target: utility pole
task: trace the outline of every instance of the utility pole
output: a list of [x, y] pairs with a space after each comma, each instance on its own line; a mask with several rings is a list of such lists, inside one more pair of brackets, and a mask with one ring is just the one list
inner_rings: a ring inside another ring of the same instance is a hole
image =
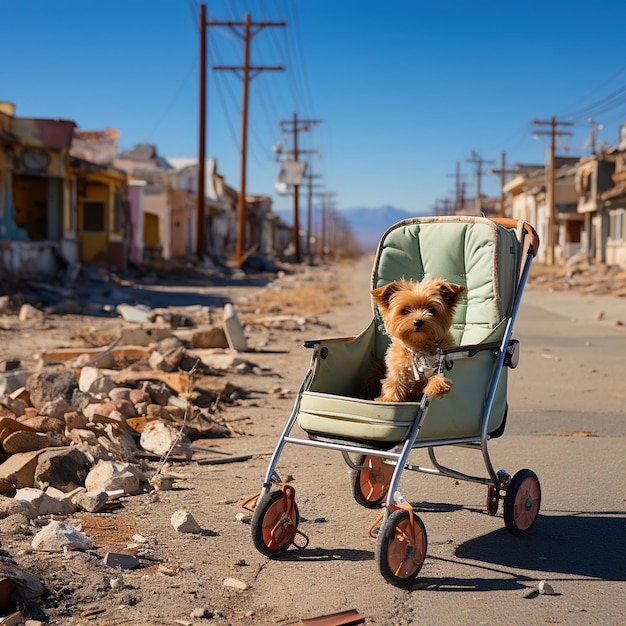
[[[298, 146], [298, 133], [302, 131], [308, 131], [323, 120], [299, 120], [296, 113], [294, 111], [292, 120], [281, 120], [280, 123], [283, 132], [291, 132], [293, 136], [292, 143], [294, 149], [285, 152], [293, 155], [294, 162], [298, 162], [298, 157], [302, 154], [317, 152], [316, 150], [300, 150]], [[298, 264], [301, 260], [300, 249], [299, 222], [299, 185], [293, 185], [293, 242], [295, 259]]]
[[327, 258], [329, 249], [329, 231], [330, 215], [329, 217], [331, 200], [336, 194], [333, 192], [325, 192], [316, 195], [321, 198], [322, 203], [321, 206], [322, 213], [321, 218], [320, 241], [320, 257], [324, 262]]
[[516, 173], [516, 170], [506, 170], [506, 153], [502, 150], [501, 157], [501, 165], [500, 169], [488, 169], [488, 173], [496, 174], [500, 174], [500, 187], [501, 193], [500, 204], [499, 217], [505, 217], [505, 202], [506, 198], [503, 189], [505, 182], [505, 174], [511, 174]]
[[198, 154], [198, 167], [196, 217], [196, 251], [198, 260], [201, 264], [204, 259], [204, 214], [205, 192], [205, 167], [206, 127], [206, 30], [204, 26], [206, 19], [206, 4], [200, 4], [200, 44], [199, 48], [200, 52], [199, 85], [199, 131]]
[[573, 135], [568, 131], [558, 131], [557, 126], [572, 126], [573, 122], [567, 122], [557, 121], [555, 116], [552, 116], [550, 121], [543, 121], [533, 120], [532, 125], [550, 126], [550, 131], [537, 131], [536, 135], [549, 135], [551, 139], [550, 144], [550, 156], [548, 186], [549, 209], [548, 218], [548, 237], [547, 260], [547, 265], [554, 265], [555, 261], [556, 229], [556, 213], [555, 190], [555, 163], [556, 137], [564, 135]]
[[472, 150], [472, 159], [466, 159], [466, 161], [476, 165], [476, 186], [475, 209], [475, 215], [481, 215], [482, 212], [481, 207], [481, 179], [483, 172], [483, 165], [493, 163], [493, 161], [488, 161], [482, 158], [479, 154]]
[[591, 149], [591, 154], [596, 154], [596, 137], [605, 127], [601, 124], [596, 124], [592, 117], [588, 117], [587, 121], [590, 126], [590, 135], [589, 142]]
[[461, 162], [457, 161], [455, 174], [447, 176], [455, 178], [455, 189], [454, 194], [455, 196], [454, 213], [458, 214], [462, 214], [462, 190], [461, 179], [465, 176], [461, 174], [460, 169], [460, 163]]
[[311, 163], [310, 162], [308, 167], [307, 182], [308, 199], [307, 206], [307, 255], [309, 260], [309, 264], [312, 265], [314, 260], [314, 255], [311, 243], [312, 237], [312, 206], [313, 192], [315, 187], [323, 187], [323, 185], [315, 185], [313, 181], [316, 178], [321, 178], [321, 175], [314, 175], [312, 169]]
[[[238, 36], [244, 40], [244, 55], [243, 66], [213, 66], [213, 70], [227, 70], [241, 73], [243, 88], [242, 107], [240, 185], [238, 200], [237, 221], [237, 231], [235, 255], [235, 264], [240, 265], [242, 261], [245, 242], [246, 175], [247, 153], [247, 136], [248, 114], [249, 82], [264, 70], [284, 70], [283, 65], [269, 66], [250, 66], [250, 44], [252, 37], [266, 27], [285, 26], [286, 22], [274, 22], [270, 21], [256, 22], [251, 21], [250, 14], [246, 13], [244, 22], [228, 21], [203, 21], [201, 25], [202, 30], [206, 26], [227, 26]], [[243, 31], [237, 30], [243, 26]]]

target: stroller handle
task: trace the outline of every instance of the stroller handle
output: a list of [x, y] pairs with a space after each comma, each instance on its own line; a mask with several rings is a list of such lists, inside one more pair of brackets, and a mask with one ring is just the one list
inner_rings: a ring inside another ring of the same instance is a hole
[[[530, 238], [530, 243], [529, 252], [535, 257], [538, 253], [540, 242], [537, 231], [527, 222], [523, 222], [523, 226], [526, 233], [526, 236]], [[511, 218], [503, 218], [495, 217], [491, 220], [509, 229], [516, 229], [519, 224], [518, 220]]]

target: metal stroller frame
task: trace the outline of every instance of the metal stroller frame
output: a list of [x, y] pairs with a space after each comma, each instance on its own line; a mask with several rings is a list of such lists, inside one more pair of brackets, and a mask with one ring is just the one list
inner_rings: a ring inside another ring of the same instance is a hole
[[[253, 543], [261, 553], [271, 558], [277, 557], [293, 544], [304, 548], [309, 540], [298, 530], [299, 516], [293, 487], [283, 483], [275, 468], [286, 443], [339, 451], [352, 471], [353, 495], [358, 503], [369, 508], [383, 507], [383, 512], [369, 532], [376, 540], [375, 558], [382, 577], [395, 586], [406, 586], [416, 578], [426, 557], [427, 535], [423, 522], [398, 490], [402, 470], [438, 475], [487, 486], [487, 512], [495, 516], [502, 499], [505, 526], [513, 535], [525, 534], [531, 529], [538, 516], [541, 498], [541, 488], [536, 474], [528, 469], [520, 470], [512, 476], [504, 470], [495, 470], [489, 454], [488, 443], [491, 438], [503, 433], [504, 421], [495, 432], [490, 430], [489, 419], [503, 368], [515, 368], [518, 362], [519, 342], [511, 337], [533, 258], [538, 252], [539, 240], [536, 232], [529, 224], [510, 219], [498, 218], [491, 221], [509, 230], [515, 230], [520, 244], [520, 258], [518, 283], [514, 291], [514, 300], [501, 341], [445, 349], [439, 353], [439, 371], [450, 369], [456, 360], [472, 358], [481, 352], [487, 351], [495, 355], [495, 364], [483, 409], [479, 433], [475, 435], [420, 441], [418, 436], [431, 405], [432, 397], [422, 396], [405, 439], [385, 449], [380, 443], [373, 445], [349, 438], [344, 439], [309, 433], [307, 438], [293, 436], [291, 432], [297, 421], [303, 394], [314, 373], [313, 365], [327, 347], [329, 341], [346, 341], [342, 339], [306, 341], [304, 346], [313, 349], [312, 365], [304, 378], [292, 410], [271, 458], [264, 479], [261, 492], [242, 505], [254, 512], [251, 525]], [[435, 448], [444, 445], [463, 446], [481, 451], [488, 476], [473, 476], [442, 465], [436, 457]], [[409, 453], [418, 448], [427, 448], [432, 467], [408, 464]], [[350, 455], [359, 455], [356, 463]]]

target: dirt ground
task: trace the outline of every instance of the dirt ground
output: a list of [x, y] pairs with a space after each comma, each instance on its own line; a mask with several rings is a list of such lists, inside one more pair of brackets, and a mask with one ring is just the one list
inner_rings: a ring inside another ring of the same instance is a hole
[[[337, 452], [293, 446], [284, 448], [277, 470], [296, 489], [301, 529], [311, 540], [306, 550], [291, 549], [276, 561], [257, 553], [251, 541], [249, 515], [240, 504], [260, 490], [267, 466], [309, 363], [310, 352], [302, 346], [304, 339], [357, 335], [371, 320], [369, 289], [370, 260], [364, 259], [355, 264], [295, 269], [264, 286], [252, 281], [209, 286], [168, 285], [171, 302], [232, 301], [242, 321], [250, 350], [243, 356], [260, 367], [261, 374], [229, 372], [206, 383], [221, 387], [225, 380], [247, 392], [236, 402], [222, 408], [218, 415], [231, 427], [234, 436], [195, 442], [247, 460], [213, 465], [198, 462], [215, 454], [194, 454], [192, 462], [169, 462], [160, 470], [175, 477], [174, 489], [122, 497], [111, 509], [98, 513], [77, 513], [63, 520], [81, 529], [96, 544], [93, 550], [50, 554], [32, 551], [32, 537], [47, 520], [26, 521], [15, 515], [0, 521], [0, 559], [38, 577], [45, 584], [44, 596], [17, 607], [26, 618], [52, 624], [217, 624], [295, 624], [304, 619], [356, 608], [368, 624], [621, 624], [626, 613], [624, 555], [626, 551], [626, 517], [624, 452], [626, 392], [623, 381], [626, 311], [624, 273], [611, 274], [598, 294], [583, 280], [584, 272], [548, 277], [538, 270], [529, 285], [515, 334], [522, 341], [522, 363], [512, 377], [509, 399], [511, 418], [505, 435], [493, 445], [496, 466], [501, 460], [511, 474], [522, 466], [534, 469], [542, 480], [543, 508], [531, 535], [513, 538], [504, 528], [501, 509], [495, 518], [485, 513], [486, 492], [475, 485], [419, 474], [403, 477], [403, 490], [426, 524], [429, 540], [428, 555], [420, 576], [411, 589], [398, 589], [383, 581], [374, 562], [374, 541], [367, 534], [379, 512], [361, 508], [351, 497], [350, 470]], [[1, 358], [19, 358], [29, 367], [41, 352], [59, 347], [109, 344], [119, 331], [120, 318], [78, 315], [50, 315], [39, 326], [0, 323]], [[171, 515], [180, 509], [190, 512], [202, 528], [199, 534], [179, 533], [171, 526]], [[105, 565], [102, 557], [108, 552], [136, 554], [142, 564], [137, 569], [123, 570]], [[455, 447], [444, 454], [444, 462], [468, 464], [461, 469], [481, 473], [482, 461]], [[553, 585], [554, 595], [538, 594], [538, 585], [543, 579]]]

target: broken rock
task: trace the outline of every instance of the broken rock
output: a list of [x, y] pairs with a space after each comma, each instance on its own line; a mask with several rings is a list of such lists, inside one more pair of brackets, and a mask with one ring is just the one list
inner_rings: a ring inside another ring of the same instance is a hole
[[101, 373], [99, 369], [95, 367], [83, 367], [81, 370], [78, 382], [79, 389], [84, 392], [93, 394], [94, 395], [101, 394], [108, 395], [110, 391], [116, 387], [114, 381]]
[[13, 484], [16, 488], [27, 487], [32, 487], [34, 483], [34, 477], [38, 462], [38, 456], [43, 453], [40, 451], [31, 451], [33, 452], [20, 453], [12, 455], [0, 465], [0, 480], [4, 480]]
[[40, 551], [57, 552], [61, 552], [65, 549], [70, 550], [87, 550], [94, 547], [93, 542], [85, 535], [72, 526], [52, 519], [33, 539], [32, 544], [32, 549]]
[[194, 518], [189, 512], [182, 510], [178, 510], [172, 515], [171, 520], [172, 525], [175, 530], [182, 533], [188, 533], [197, 534], [201, 532], [201, 528], [200, 527]]
[[190, 440], [185, 434], [160, 420], [153, 420], [146, 423], [141, 434], [140, 441], [140, 445], [145, 450], [163, 456], [170, 453], [183, 456], [189, 460], [191, 457], [191, 451], [187, 448], [182, 447], [180, 444], [190, 444]]
[[92, 513], [98, 512], [105, 506], [108, 501], [108, 494], [104, 491], [85, 491], [75, 495], [72, 499], [74, 505], [81, 510]]
[[48, 402], [59, 398], [63, 398], [69, 403], [71, 400], [74, 390], [78, 388], [76, 378], [72, 372], [64, 368], [54, 367], [45, 369], [30, 376], [27, 381], [26, 388], [30, 395], [30, 399], [33, 406], [38, 410]]
[[140, 561], [135, 557], [128, 554], [107, 552], [105, 555], [103, 560], [105, 565], [116, 568], [125, 569], [134, 569], [140, 566]]
[[43, 312], [37, 309], [33, 306], [29, 304], [23, 304], [20, 308], [18, 317], [20, 321], [39, 322], [43, 322], [45, 316]]
[[5, 519], [12, 515], [22, 515], [29, 519], [36, 517], [37, 513], [34, 506], [30, 502], [22, 500], [16, 500], [12, 498], [0, 495], [0, 519]]
[[59, 433], [42, 433], [23, 430], [10, 434], [3, 442], [3, 447], [6, 453], [11, 455], [13, 454], [39, 450], [50, 447], [69, 445], [69, 440], [65, 436]]
[[17, 500], [30, 503], [36, 512], [36, 516], [49, 515], [68, 515], [76, 511], [76, 507], [70, 501], [54, 498], [43, 491], [35, 488], [24, 488], [17, 490], [14, 499]]
[[109, 491], [124, 490], [124, 493], [129, 494], [138, 491], [140, 483], [139, 479], [135, 472], [131, 471], [130, 464], [121, 462], [100, 460], [87, 476], [85, 480], [85, 486], [88, 491]]
[[91, 465], [86, 455], [75, 447], [64, 447], [48, 448], [40, 453], [34, 475], [34, 482], [29, 485], [44, 489], [50, 485], [66, 493], [83, 485]]

